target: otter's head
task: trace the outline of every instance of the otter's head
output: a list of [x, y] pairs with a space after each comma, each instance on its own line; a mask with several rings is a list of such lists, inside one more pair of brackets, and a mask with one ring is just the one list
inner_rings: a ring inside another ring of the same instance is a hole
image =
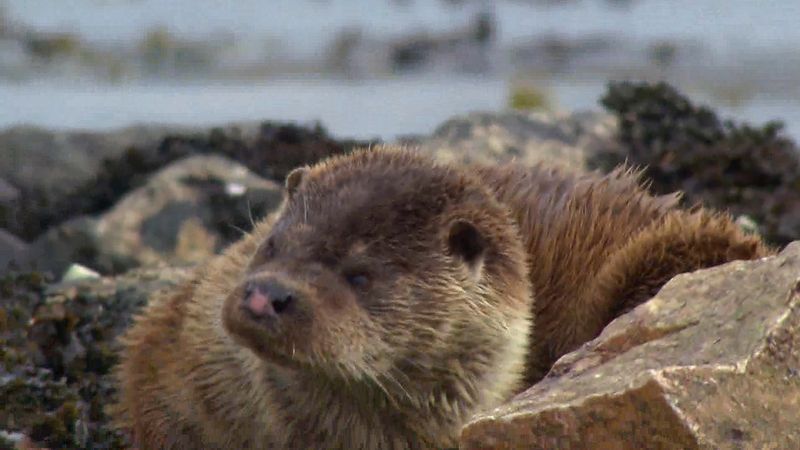
[[456, 169], [438, 165], [410, 151], [380, 149], [355, 153], [292, 172], [287, 178], [285, 204], [270, 233], [255, 252], [242, 275], [239, 287], [225, 300], [224, 326], [235, 339], [269, 362], [346, 378], [348, 382], [371, 379], [392, 390], [392, 383], [407, 393], [433, 380], [466, 379], [467, 391], [497, 382], [498, 371], [513, 377], [522, 370], [529, 320], [531, 298], [524, 253], [517, 230], [509, 214], [477, 180]]

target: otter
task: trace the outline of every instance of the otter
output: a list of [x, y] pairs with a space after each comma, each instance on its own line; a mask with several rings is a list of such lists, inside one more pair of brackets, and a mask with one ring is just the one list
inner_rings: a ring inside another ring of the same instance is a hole
[[121, 361], [116, 370], [121, 392], [113, 416], [141, 448], [284, 448], [403, 449], [456, 447], [461, 426], [475, 413], [492, 408], [543, 376], [556, 358], [596, 336], [611, 319], [651, 297], [672, 275], [737, 259], [753, 259], [770, 251], [757, 237], [743, 234], [728, 216], [699, 208], [680, 210], [677, 195], [651, 196], [635, 171], [623, 167], [607, 175], [576, 175], [542, 167], [463, 167], [441, 164], [412, 150], [385, 147], [361, 150], [292, 171], [286, 178], [284, 205], [177, 289], [153, 298], [124, 336]]

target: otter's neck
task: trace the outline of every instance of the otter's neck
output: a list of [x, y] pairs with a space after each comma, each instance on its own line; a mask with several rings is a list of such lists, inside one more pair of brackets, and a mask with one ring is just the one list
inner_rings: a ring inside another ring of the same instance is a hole
[[[454, 402], [446, 402], [447, 392], [456, 388], [439, 386], [421, 390], [418, 383], [413, 387], [414, 397], [398, 381], [359, 379], [348, 380], [340, 377], [315, 371], [290, 369], [264, 362], [262, 379], [271, 395], [271, 402], [278, 405], [285, 421], [285, 429], [280, 431], [292, 445], [310, 448], [385, 448], [392, 449], [440, 447], [444, 444], [456, 446], [455, 442], [442, 442], [434, 439], [450, 436], [453, 441], [462, 419]], [[420, 422], [422, 416], [428, 418], [426, 422]]]

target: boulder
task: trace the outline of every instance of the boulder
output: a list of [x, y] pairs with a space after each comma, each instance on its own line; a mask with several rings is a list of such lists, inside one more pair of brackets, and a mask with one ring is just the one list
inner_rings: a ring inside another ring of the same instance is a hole
[[32, 244], [32, 255], [39, 267], [60, 274], [72, 263], [76, 262], [103, 273], [119, 273], [133, 267], [163, 263], [178, 265], [201, 262], [241, 236], [253, 221], [278, 207], [282, 197], [282, 189], [277, 183], [260, 178], [238, 163], [216, 156], [194, 156], [175, 162], [153, 175], [146, 184], [128, 193], [109, 210], [98, 217], [81, 217], [73, 219], [50, 230]]
[[29, 126], [17, 126], [0, 131], [0, 176], [21, 190], [28, 191], [39, 189], [51, 193], [68, 192], [94, 176], [100, 168], [103, 159], [117, 157], [130, 147], [152, 148], [168, 133], [177, 131], [176, 127], [146, 126], [138, 126], [102, 133], [83, 131], [58, 131]]
[[588, 112], [571, 114], [555, 114], [551, 113], [506, 111], [498, 113], [475, 113], [451, 119], [439, 126], [433, 135], [418, 142], [422, 150], [433, 154], [442, 161], [464, 163], [477, 162], [482, 163], [515, 162], [528, 165], [544, 162], [576, 170], [585, 170], [587, 158], [598, 149], [609, 147], [615, 137], [616, 129], [615, 120], [609, 115]]
[[501, 407], [474, 418], [464, 429], [460, 443], [464, 449], [568, 448], [573, 449], [708, 448], [800, 448], [800, 241], [792, 243], [778, 255], [757, 261], [737, 262], [678, 276], [665, 285], [656, 297], [613, 321], [600, 336], [559, 360], [546, 378]]
[[0, 274], [2, 274], [7, 267], [12, 264], [19, 266], [23, 266], [27, 264], [29, 260], [29, 245], [15, 236], [0, 228]]

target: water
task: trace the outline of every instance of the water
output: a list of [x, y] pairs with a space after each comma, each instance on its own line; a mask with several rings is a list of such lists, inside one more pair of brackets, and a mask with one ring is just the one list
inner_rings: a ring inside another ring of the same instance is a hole
[[[794, 26], [800, 15], [800, 3], [795, 0], [640, 0], [619, 8], [600, 0], [585, 0], [545, 6], [520, 1], [474, 2], [455, 8], [440, 0], [238, 0], [234, 2], [206, 0], [4, 0], [10, 21], [41, 31], [69, 31], [98, 46], [135, 46], [146, 32], [160, 25], [185, 38], [213, 40], [232, 35], [243, 47], [259, 49], [276, 40], [290, 53], [299, 57], [320, 57], [336, 34], [346, 27], [360, 27], [368, 34], [382, 38], [418, 31], [449, 31], [465, 27], [479, 10], [494, 9], [499, 31], [499, 50], [528, 42], [537, 37], [553, 35], [578, 39], [601, 35], [642, 46], [662, 39], [699, 43], [705, 53], [697, 73], [684, 74], [682, 80], [701, 80], [708, 86], [723, 78], [735, 88], [740, 84], [750, 90], [747, 100], [734, 107], [687, 81], [681, 87], [693, 97], [722, 110], [727, 115], [759, 124], [771, 119], [785, 119], [793, 136], [800, 137], [800, 75], [781, 55], [797, 54], [795, 47], [800, 41], [800, 27]], [[355, 82], [303, 77], [265, 81], [184, 83], [174, 81], [136, 82], [114, 85], [84, 81], [51, 79], [17, 82], [0, 81], [0, 127], [26, 123], [50, 127], [76, 129], [105, 129], [145, 122], [203, 125], [268, 119], [307, 122], [318, 120], [339, 136], [391, 138], [405, 134], [427, 133], [451, 116], [477, 110], [499, 110], [507, 103], [510, 73], [496, 72], [484, 77], [448, 76], [382, 77]], [[595, 109], [609, 74], [577, 73], [540, 82], [562, 109]]]
[[111, 86], [73, 85], [42, 83], [9, 86], [0, 86], [0, 126], [27, 123], [50, 127], [74, 129], [108, 129], [143, 122], [189, 125], [216, 125], [228, 122], [262, 120], [296, 121], [306, 123], [320, 120], [334, 135], [389, 139], [401, 135], [431, 132], [441, 122], [454, 115], [473, 110], [498, 110], [504, 106], [507, 87], [504, 80], [426, 78], [422, 79], [400, 79], [352, 83], [328, 80], [283, 80], [254, 84], [205, 84], [189, 85], [159, 84]]
[[[0, 85], [0, 127], [21, 124], [29, 124], [62, 129], [112, 129], [138, 123], [158, 123], [192, 126], [218, 125], [223, 123], [262, 120], [295, 121], [302, 123], [321, 122], [336, 136], [347, 137], [393, 139], [402, 135], [431, 133], [442, 122], [454, 116], [472, 111], [498, 111], [507, 105], [508, 81], [501, 79], [420, 77], [418, 78], [380, 80], [357, 83], [328, 80], [280, 80], [255, 84], [198, 84], [68, 85], [42, 82], [17, 85]], [[559, 108], [567, 111], [598, 109], [597, 101], [606, 86], [600, 82], [567, 81], [546, 83], [545, 88]], [[740, 108], [722, 108], [723, 113], [759, 124], [770, 118], [790, 118], [789, 131], [795, 136], [800, 136], [800, 121], [795, 110], [783, 103], [765, 99]]]
[[145, 30], [158, 26], [165, 26], [181, 35], [200, 38], [218, 33], [231, 34], [250, 39], [271, 36], [285, 41], [298, 51], [316, 49], [328, 42], [334, 33], [344, 27], [358, 26], [375, 35], [391, 35], [416, 30], [445, 30], [463, 26], [477, 11], [487, 8], [495, 10], [502, 44], [517, 42], [525, 38], [555, 33], [576, 37], [598, 34], [614, 35], [635, 41], [648, 41], [662, 39], [697, 40], [718, 52], [795, 47], [800, 41], [800, 27], [795, 26], [800, 15], [800, 3], [795, 0], [642, 0], [630, 2], [629, 6], [616, 7], [603, 0], [583, 0], [546, 5], [522, 1], [473, 1], [458, 9], [441, 0], [269, 0], [239, 0], [232, 2], [208, 0], [6, 0], [6, 7], [11, 18], [40, 30], [77, 32], [89, 40], [100, 42], [123, 42], [139, 38]]

